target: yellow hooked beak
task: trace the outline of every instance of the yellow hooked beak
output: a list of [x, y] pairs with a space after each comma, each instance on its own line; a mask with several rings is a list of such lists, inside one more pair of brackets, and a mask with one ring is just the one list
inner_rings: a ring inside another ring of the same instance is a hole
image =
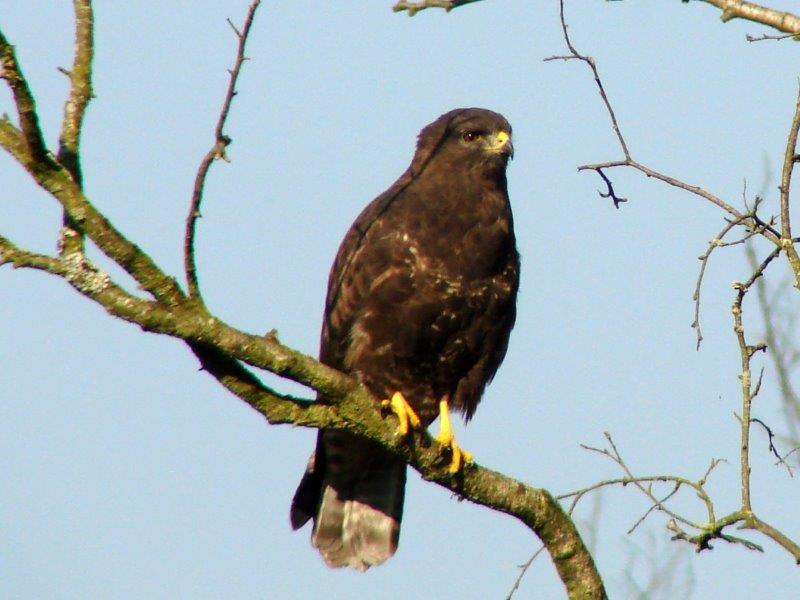
[[487, 145], [487, 148], [490, 152], [506, 154], [512, 159], [514, 151], [512, 142], [509, 133], [505, 131], [499, 131], [496, 135], [493, 143]]

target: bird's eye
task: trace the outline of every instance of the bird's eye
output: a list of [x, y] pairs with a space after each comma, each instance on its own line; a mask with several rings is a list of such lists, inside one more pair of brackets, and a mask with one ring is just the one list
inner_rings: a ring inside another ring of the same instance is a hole
[[468, 131], [464, 133], [463, 132], [462, 139], [466, 142], [473, 142], [479, 138], [480, 136], [480, 132], [476, 131]]

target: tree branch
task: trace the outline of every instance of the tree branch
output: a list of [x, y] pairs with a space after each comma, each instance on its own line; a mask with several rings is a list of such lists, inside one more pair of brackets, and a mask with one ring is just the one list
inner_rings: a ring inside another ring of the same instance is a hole
[[[184, 294], [173, 278], [167, 277], [148, 256], [123, 236], [86, 198], [79, 184], [68, 170], [54, 159], [44, 146], [39, 127], [39, 118], [27, 83], [18, 66], [12, 47], [0, 31], [0, 62], [3, 68], [0, 78], [5, 79], [12, 91], [20, 122], [20, 128], [15, 127], [7, 118], [0, 118], [0, 145], [14, 157], [29, 173], [37, 184], [58, 200], [71, 222], [79, 233], [87, 235], [110, 258], [116, 262], [156, 298], [169, 304], [177, 304], [183, 300]], [[76, 120], [75, 140], [79, 139], [81, 122]]]
[[234, 66], [229, 72], [229, 83], [215, 129], [215, 141], [213, 145], [203, 158], [196, 174], [189, 212], [186, 220], [184, 244], [184, 267], [189, 296], [202, 303], [202, 298], [198, 283], [194, 247], [196, 220], [202, 216], [200, 210], [206, 177], [214, 160], [219, 159], [227, 159], [225, 152], [227, 147], [232, 141], [223, 131], [232, 102], [237, 93], [236, 85], [241, 68], [246, 59], [245, 54], [245, 48], [255, 14], [260, 4], [260, 0], [256, 0], [250, 5], [241, 31], [236, 28], [229, 19], [228, 22], [238, 39], [238, 47]]
[[[376, 408], [378, 401], [349, 377], [282, 345], [271, 336], [259, 337], [241, 332], [222, 323], [194, 302], [173, 307], [133, 297], [114, 284], [108, 276], [85, 259], [45, 257], [21, 250], [4, 238], [0, 238], [0, 263], [43, 270], [63, 278], [82, 294], [100, 304], [111, 314], [137, 324], [145, 330], [170, 335], [187, 341], [207, 371], [228, 389], [261, 413], [272, 423], [289, 423], [302, 426], [344, 429], [377, 442], [403, 458], [427, 480], [432, 481], [471, 501], [516, 517], [535, 532], [545, 544], [572, 598], [605, 598], [602, 583], [590, 555], [570, 518], [549, 493], [477, 465], [469, 467], [458, 477], [453, 478], [443, 457], [447, 451], [425, 432], [419, 432], [410, 444], [397, 436], [396, 429], [383, 419]], [[334, 403], [329, 405], [283, 396], [267, 388], [233, 359], [239, 359], [314, 388]]]
[[800, 130], [800, 90], [796, 102], [794, 115], [787, 138], [787, 143], [782, 170], [780, 190], [781, 238], [782, 248], [786, 251], [788, 260], [795, 276], [795, 287], [800, 288], [800, 258], [793, 244], [790, 222], [790, 190], [792, 174], [796, 164], [800, 158], [797, 153], [798, 130]]
[[746, 519], [742, 526], [743, 529], [748, 529], [758, 531], [776, 542], [791, 554], [795, 560], [796, 564], [800, 565], [800, 545], [794, 542], [781, 532], [765, 522], [753, 515]]
[[720, 19], [725, 22], [738, 18], [766, 25], [782, 32], [794, 34], [800, 34], [800, 17], [791, 13], [778, 11], [764, 6], [742, 0], [701, 0], [723, 11]]
[[442, 447], [426, 432], [414, 432], [411, 441], [399, 437], [396, 429], [384, 420], [374, 408], [376, 400], [360, 387], [343, 397], [334, 407], [313, 403], [300, 403], [296, 400], [275, 399], [274, 392], [264, 390], [251, 374], [244, 372], [240, 365], [223, 354], [203, 346], [193, 345], [193, 349], [206, 370], [226, 387], [265, 416], [270, 423], [291, 423], [295, 425], [344, 429], [377, 442], [404, 460], [426, 480], [433, 482], [474, 503], [514, 516], [537, 534], [548, 551], [566, 588], [569, 598], [606, 598], [605, 591], [593, 560], [583, 543], [571, 519], [548, 491], [528, 486], [521, 482], [473, 463], [455, 478], [449, 473], [447, 461], [443, 461]]
[[70, 79], [70, 93], [65, 105], [62, 126], [59, 141], [58, 161], [70, 172], [78, 184], [82, 184], [82, 176], [79, 155], [80, 138], [83, 120], [88, 104], [93, 97], [91, 77], [92, 73], [93, 48], [93, 12], [91, 3], [86, 0], [74, 0], [76, 29], [75, 40], [75, 54], [72, 68], [68, 71], [63, 71]]
[[[57, 159], [67, 170], [79, 186], [83, 187], [82, 172], [79, 157], [80, 137], [83, 119], [89, 102], [93, 96], [91, 78], [94, 47], [93, 40], [93, 11], [91, 3], [87, 0], [73, 0], [76, 26], [75, 41], [75, 54], [71, 71], [62, 70], [70, 79], [70, 93], [65, 105]], [[83, 251], [83, 237], [77, 229], [67, 213], [63, 215], [63, 226], [71, 228], [75, 235], [62, 235], [63, 244], [60, 251], [64, 255]]]
[[740, 458], [742, 510], [747, 515], [752, 514], [750, 483], [749, 446], [752, 401], [757, 392], [758, 385], [755, 392], [752, 386], [752, 378], [750, 364], [753, 356], [757, 351], [766, 349], [765, 345], [751, 346], [746, 341], [742, 317], [742, 303], [751, 286], [763, 275], [764, 271], [772, 261], [779, 255], [781, 248], [777, 246], [756, 269], [746, 283], [735, 282], [733, 286], [737, 291], [736, 297], [732, 305], [732, 311], [734, 322], [734, 328], [740, 352], [741, 372], [739, 376], [742, 392], [742, 414], [740, 420]]
[[[704, 253], [699, 258], [701, 264], [695, 286], [695, 290], [692, 297], [695, 306], [694, 315], [694, 320], [690, 326], [696, 330], [696, 349], [699, 350], [703, 337], [700, 322], [701, 293], [703, 280], [705, 273], [711, 254], [716, 248], [725, 246], [726, 244], [723, 240], [727, 233], [741, 222], [739, 219], [733, 219], [728, 221], [725, 227], [713, 238], [708, 243], [708, 247]], [[757, 209], [758, 203], [757, 201], [756, 206], [754, 210]]]
[[34, 98], [17, 60], [14, 48], [0, 30], [0, 79], [4, 79], [11, 90], [17, 110], [19, 125], [29, 155], [39, 162], [51, 162], [44, 140], [40, 126]]

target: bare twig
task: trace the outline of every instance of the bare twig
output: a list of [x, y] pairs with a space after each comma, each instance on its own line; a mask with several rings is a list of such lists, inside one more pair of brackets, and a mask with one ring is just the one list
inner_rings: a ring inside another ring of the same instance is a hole
[[763, 235], [776, 244], [780, 243], [780, 234], [771, 225], [755, 219], [740, 211], [717, 196], [698, 186], [692, 185], [670, 176], [661, 173], [631, 159], [632, 160], [614, 161], [578, 166], [578, 171], [589, 170], [598, 171], [598, 169], [607, 169], [617, 167], [629, 167], [639, 171], [648, 177], [657, 179], [671, 186], [687, 191], [704, 199], [714, 204], [726, 212], [729, 216], [750, 229], [763, 228]]
[[[713, 520], [714, 515], [713, 504], [705, 491], [702, 489], [708, 476], [708, 471], [702, 479], [696, 482], [683, 477], [663, 474], [657, 475], [635, 476], [629, 475], [619, 478], [604, 480], [583, 488], [557, 496], [559, 500], [573, 498], [573, 500], [568, 508], [568, 513], [572, 514], [578, 503], [585, 495], [603, 488], [620, 485], [624, 487], [633, 483], [643, 484], [664, 483], [673, 483], [677, 489], [683, 486], [691, 487], [705, 503], [709, 516], [709, 520]], [[621, 466], [617, 459], [606, 449], [601, 449], [586, 445], [581, 445], [584, 449], [602, 454], [610, 458]], [[657, 508], [666, 500], [660, 500], [653, 508]], [[716, 459], [712, 463], [715, 467], [720, 461]], [[690, 525], [690, 521], [686, 520], [685, 524]], [[624, 468], [626, 473], [631, 471]]]
[[506, 600], [512, 600], [513, 596], [518, 589], [523, 579], [529, 568], [539, 555], [545, 550], [545, 546], [543, 545], [524, 563], [519, 566], [520, 572], [506, 598]]
[[228, 116], [233, 99], [236, 95], [236, 85], [241, 68], [246, 60], [245, 53], [246, 45], [255, 14], [260, 4], [260, 0], [255, 0], [250, 4], [242, 29], [238, 30], [229, 19], [228, 22], [238, 39], [237, 53], [234, 66], [229, 72], [229, 83], [215, 129], [215, 142], [203, 158], [196, 174], [189, 211], [186, 219], [184, 243], [184, 268], [190, 298], [202, 303], [202, 299], [198, 282], [194, 246], [197, 219], [201, 217], [200, 209], [206, 177], [214, 160], [222, 158], [226, 159], [226, 148], [231, 142], [231, 138], [224, 134], [223, 130]]
[[695, 306], [694, 315], [694, 319], [691, 325], [696, 331], [696, 349], [699, 350], [703, 337], [700, 322], [701, 290], [703, 280], [710, 256], [715, 249], [724, 245], [723, 239], [729, 231], [741, 222], [741, 219], [731, 219], [726, 225], [713, 239], [709, 241], [708, 246], [704, 254], [699, 257], [701, 264], [696, 282], [694, 293], [692, 298]]
[[[681, 484], [680, 482], [676, 482], [672, 490], [667, 495], [653, 503], [643, 515], [628, 529], [626, 533], [629, 534], [633, 533], [637, 527], [643, 523], [652, 512], [658, 509], [668, 501], [680, 490]], [[652, 490], [651, 489], [648, 485], [648, 490]]]
[[[785, 461], [785, 457], [779, 453], [774, 443], [775, 435], [770, 427], [760, 419], [754, 417], [751, 418], [751, 422], [760, 424], [767, 434], [768, 438], [769, 450], [777, 459], [776, 465], [781, 465], [785, 467], [790, 477], [793, 477], [793, 468]], [[785, 456], [787, 456], [793, 451], [791, 451]]]
[[[655, 478], [643, 478], [635, 476], [623, 459], [618, 450], [609, 432], [604, 432], [604, 435], [611, 448], [599, 448], [585, 445], [581, 446], [588, 450], [599, 453], [610, 458], [622, 469], [626, 476], [623, 483], [631, 483], [651, 501], [656, 509], [668, 515], [674, 520], [694, 529], [703, 529], [703, 525], [692, 521], [678, 514], [665, 506], [661, 500], [654, 495], [651, 487], [643, 484]], [[692, 487], [696, 491], [698, 496], [705, 503], [709, 522], [714, 522], [714, 509], [712, 500], [701, 485], [685, 478], [672, 476], [661, 476], [658, 480], [671, 482]]]
[[605, 174], [602, 169], [596, 169], [597, 172], [606, 184], [607, 188], [607, 192], [597, 191], [601, 198], [611, 198], [615, 208], [619, 210], [619, 204], [622, 203], [627, 202], [627, 198], [622, 198], [616, 195], [613, 185], [611, 181]]
[[[713, 504], [704, 487], [708, 477], [721, 461], [713, 458], [703, 477], [697, 481], [692, 481], [685, 478], [667, 475], [641, 477], [634, 476], [622, 457], [609, 433], [605, 432], [605, 436], [611, 448], [599, 448], [583, 445], [585, 449], [599, 453], [613, 460], [624, 472], [626, 476], [622, 478], [604, 481], [571, 493], [558, 496], [558, 499], [573, 497], [572, 510], [579, 499], [588, 492], [610, 485], [626, 485], [631, 483], [651, 501], [652, 505], [641, 519], [637, 521], [632, 529], [639, 525], [641, 521], [655, 510], [662, 512], [670, 516], [667, 528], [674, 534], [672, 539], [685, 541], [693, 544], [698, 552], [713, 548], [710, 543], [714, 539], [721, 539], [730, 543], [742, 545], [748, 549], [763, 552], [763, 548], [750, 540], [724, 532], [728, 527], [739, 524], [739, 528], [759, 531], [786, 549], [800, 565], [800, 547], [784, 534], [757, 518], [750, 509], [742, 508], [721, 518], [715, 518]], [[707, 522], [695, 522], [667, 508], [665, 504], [678, 490], [682, 486], [691, 487], [705, 504], [709, 517]], [[651, 484], [658, 481], [671, 482], [675, 485], [668, 495], [660, 499], [654, 495]], [[780, 251], [777, 247], [762, 265], [761, 273]], [[751, 285], [760, 274], [754, 272], [754, 277], [742, 286]], [[696, 534], [689, 533], [682, 528], [687, 527], [697, 530]], [[749, 347], [750, 352], [756, 352], [761, 347]]]
[[[596, 85], [611, 120], [612, 127], [616, 135], [626, 160], [630, 160], [631, 156], [624, 138], [621, 132], [615, 113], [607, 96], [598, 72], [595, 61], [592, 57], [580, 54], [573, 45], [569, 35], [567, 23], [565, 17], [564, 0], [560, 0], [560, 21], [565, 42], [570, 52], [570, 56], [553, 56], [543, 59], [546, 61], [576, 59], [586, 63], [592, 71]], [[610, 185], [607, 179], [603, 176], [601, 171], [597, 170], [606, 181]], [[618, 207], [618, 203], [615, 199], [615, 206]]]
[[745, 36], [747, 41], [752, 43], [761, 41], [772, 40], [779, 41], [790, 38], [797, 37], [796, 34], [789, 33], [789, 34], [772, 35], [766, 34], [761, 35], [757, 35], [748, 34]]

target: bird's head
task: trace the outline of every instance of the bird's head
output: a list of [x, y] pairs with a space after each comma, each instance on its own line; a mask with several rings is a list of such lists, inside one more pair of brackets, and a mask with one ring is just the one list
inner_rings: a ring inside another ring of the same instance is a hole
[[503, 116], [495, 112], [478, 108], [464, 108], [451, 111], [443, 115], [420, 132], [417, 149], [412, 168], [421, 169], [430, 161], [447, 162], [451, 168], [463, 167], [469, 169], [477, 168], [489, 171], [504, 170], [509, 159], [513, 157], [513, 148], [510, 124]]

